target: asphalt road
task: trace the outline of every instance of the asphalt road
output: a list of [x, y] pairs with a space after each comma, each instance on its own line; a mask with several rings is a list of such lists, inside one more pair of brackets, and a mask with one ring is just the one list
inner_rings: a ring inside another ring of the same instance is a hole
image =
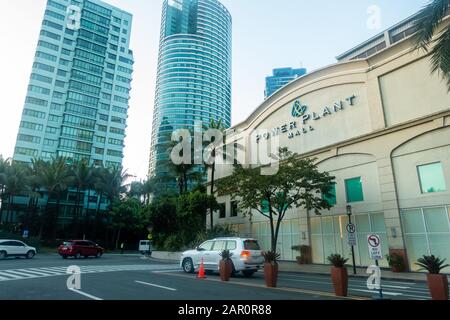
[[[196, 274], [186, 274], [181, 271], [177, 263], [156, 261], [135, 255], [105, 255], [99, 259], [70, 259], [64, 260], [55, 254], [41, 254], [31, 260], [23, 259], [8, 259], [0, 261], [0, 300], [336, 300], [333, 291], [330, 276], [294, 273], [280, 273], [277, 288], [266, 288], [262, 272], [258, 272], [252, 278], [234, 277], [227, 283], [221, 282], [218, 274], [208, 274], [206, 279], [197, 279]], [[425, 300], [430, 298], [425, 282], [381, 280], [385, 298], [405, 300]], [[349, 278], [349, 296], [345, 300], [362, 300], [373, 299], [379, 292], [366, 289], [366, 278]], [[67, 268], [74, 265], [80, 267], [81, 275], [81, 290], [68, 290], [67, 283], [70, 276], [67, 272]]]

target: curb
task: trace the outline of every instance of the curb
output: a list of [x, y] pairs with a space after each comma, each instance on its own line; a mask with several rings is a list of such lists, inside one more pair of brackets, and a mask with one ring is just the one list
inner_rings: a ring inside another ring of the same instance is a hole
[[[382, 276], [381, 279], [389, 280], [394, 281], [404, 281], [417, 282], [421, 282], [426, 283], [427, 281], [426, 279], [422, 280], [418, 279], [400, 278], [393, 277], [389, 276], [385, 277]], [[296, 273], [303, 274], [312, 275], [316, 274], [319, 275], [331, 276], [331, 274], [330, 273], [322, 272], [313, 272], [301, 271], [297, 271], [281, 270], [280, 268], [279, 272], [286, 273]], [[370, 275], [361, 275], [357, 274], [357, 275], [352, 274], [348, 274], [349, 279], [350, 278], [366, 278]]]

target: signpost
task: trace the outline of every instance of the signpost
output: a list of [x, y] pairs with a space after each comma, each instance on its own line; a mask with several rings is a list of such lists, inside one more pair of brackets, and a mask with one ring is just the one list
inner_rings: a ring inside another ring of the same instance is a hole
[[[381, 246], [381, 239], [379, 235], [375, 234], [371, 234], [367, 236], [367, 239], [370, 259], [375, 260], [376, 266], [379, 271], [379, 265], [378, 260], [383, 259], [382, 251]], [[383, 300], [383, 296], [381, 284], [380, 282], [379, 289], [379, 298]]]
[[23, 233], [23, 238], [28, 238], [29, 234], [29, 231], [28, 230], [24, 230]]
[[348, 244], [351, 246], [356, 246], [357, 244], [356, 232], [356, 228], [354, 224], [349, 223], [346, 228], [347, 232], [347, 236]]

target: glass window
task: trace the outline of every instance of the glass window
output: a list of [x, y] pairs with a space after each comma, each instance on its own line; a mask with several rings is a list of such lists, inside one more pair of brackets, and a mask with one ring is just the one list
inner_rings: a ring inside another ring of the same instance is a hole
[[404, 232], [407, 233], [424, 233], [425, 229], [423, 223], [423, 219], [421, 209], [416, 209], [412, 210], [406, 210], [404, 211], [402, 216], [403, 220]]
[[329, 205], [333, 206], [336, 205], [337, 202], [336, 197], [336, 184], [333, 184], [330, 189], [329, 194], [328, 196], [324, 194], [322, 196], [323, 200], [327, 201], [329, 204]]
[[237, 202], [233, 201], [235, 202], [231, 202], [231, 217], [237, 217], [238, 215], [238, 206]]
[[235, 250], [237, 246], [236, 241], [227, 241], [226, 248], [228, 250]]
[[347, 203], [357, 202], [364, 201], [363, 191], [362, 186], [362, 181], [361, 176], [357, 178], [349, 179], [345, 180], [346, 193], [347, 199]]
[[221, 251], [225, 249], [226, 241], [220, 240], [216, 241], [215, 240], [212, 251]]
[[244, 243], [244, 249], [247, 250], [261, 250], [261, 249], [258, 242], [255, 240], [245, 240]]
[[422, 165], [417, 167], [418, 169], [419, 179], [422, 193], [428, 193], [441, 192], [446, 191], [446, 187], [445, 180], [443, 172], [442, 163], [434, 163], [432, 164]]
[[208, 241], [204, 243], [199, 246], [199, 249], [203, 250], [210, 251], [213, 244], [213, 241]]
[[219, 205], [219, 218], [225, 218], [226, 216], [226, 207], [224, 203], [220, 204]]
[[429, 208], [423, 209], [425, 222], [426, 224], [427, 232], [431, 233], [436, 232], [450, 232], [449, 228], [450, 229], [448, 221], [447, 213], [445, 207], [440, 207], [436, 208]]

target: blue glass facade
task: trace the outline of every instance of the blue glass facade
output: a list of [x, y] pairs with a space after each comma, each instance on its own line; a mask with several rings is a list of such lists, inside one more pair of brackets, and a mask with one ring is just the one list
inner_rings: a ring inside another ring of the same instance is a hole
[[[32, 158], [37, 157], [47, 160], [61, 155], [73, 160], [87, 159], [91, 164], [110, 166], [122, 164], [125, 133], [133, 69], [133, 53], [129, 48], [132, 23], [132, 15], [98, 0], [48, 0], [39, 39], [18, 135], [13, 160], [24, 162], [30, 162]], [[73, 10], [79, 10], [78, 25], [73, 23]]]
[[298, 69], [288, 68], [279, 68], [273, 70], [273, 75], [266, 77], [265, 98], [267, 98], [280, 89], [295, 79], [306, 74], [307, 70], [303, 68]]
[[231, 16], [227, 9], [217, 0], [166, 0], [163, 5], [161, 33], [156, 92], [153, 120], [152, 141], [149, 172], [150, 176], [168, 175], [168, 167], [162, 164], [167, 158], [167, 139], [175, 129], [193, 129], [195, 120], [209, 125], [211, 119], [220, 120], [228, 128], [231, 124], [231, 94], [232, 32], [231, 28], [232, 22]]

